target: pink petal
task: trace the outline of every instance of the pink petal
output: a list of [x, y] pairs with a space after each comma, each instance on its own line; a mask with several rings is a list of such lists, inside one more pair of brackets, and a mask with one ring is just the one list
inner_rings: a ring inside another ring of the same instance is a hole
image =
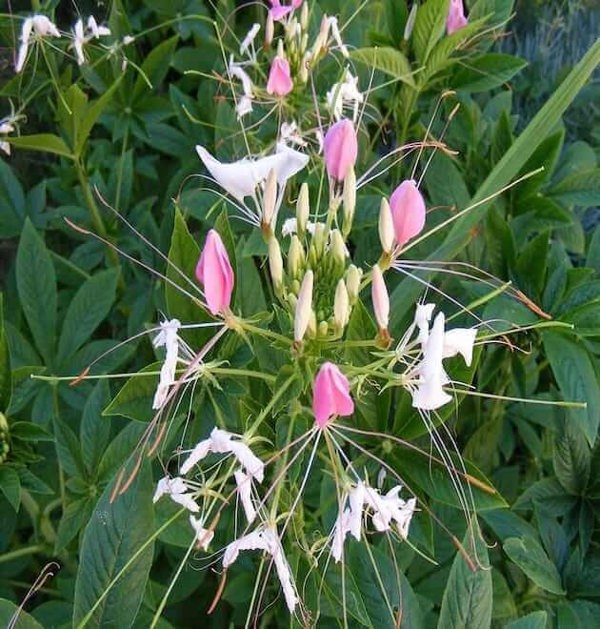
[[324, 154], [327, 171], [330, 177], [339, 182], [343, 181], [351, 168], [355, 165], [357, 157], [358, 147], [356, 132], [353, 123], [347, 119], [343, 119], [330, 127], [324, 139]]
[[392, 213], [396, 241], [401, 247], [421, 232], [424, 227], [426, 214], [425, 203], [421, 194], [418, 189], [414, 180], [404, 180], [395, 190], [391, 196], [389, 202]]
[[341, 372], [337, 366], [330, 362], [326, 362], [321, 367], [315, 379], [313, 387], [313, 411], [317, 425], [321, 428], [325, 427], [330, 418], [334, 415], [348, 416], [354, 412], [354, 404], [349, 392], [350, 389], [348, 380]]
[[229, 308], [234, 284], [234, 276], [227, 252], [218, 233], [213, 229], [208, 233], [203, 250], [196, 268], [196, 276], [199, 282], [203, 284], [204, 292], [208, 308], [211, 314], [215, 315]]
[[280, 57], [275, 57], [271, 66], [266, 88], [268, 94], [282, 97], [287, 95], [293, 88], [293, 82], [290, 75], [290, 67], [287, 59]]

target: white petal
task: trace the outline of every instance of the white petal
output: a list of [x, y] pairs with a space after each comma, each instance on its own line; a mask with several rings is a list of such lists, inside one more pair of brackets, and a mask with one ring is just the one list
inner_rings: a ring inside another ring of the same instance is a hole
[[259, 482], [262, 482], [264, 478], [264, 464], [251, 450], [246, 444], [242, 442], [232, 441], [230, 449], [232, 453], [238, 460], [247, 473]]
[[416, 498], [410, 498], [405, 504], [398, 516], [395, 516], [395, 520], [399, 533], [404, 539], [408, 538], [409, 527], [416, 507]]
[[290, 236], [293, 234], [297, 233], [297, 218], [289, 218], [284, 221], [281, 232], [283, 237]]
[[215, 427], [211, 432], [210, 437], [211, 444], [210, 448], [212, 452], [219, 453], [227, 453], [231, 452], [232, 435], [226, 431]]
[[421, 384], [416, 391], [413, 392], [412, 397], [412, 407], [423, 410], [435, 410], [452, 401], [452, 397], [443, 390], [441, 383], [429, 381], [431, 382]]
[[356, 488], [349, 493], [350, 513], [348, 524], [348, 529], [351, 534], [358, 541], [360, 541], [361, 534], [362, 516], [365, 498], [365, 485], [361, 482], [359, 482]]
[[240, 55], [244, 55], [248, 51], [250, 47], [253, 43], [261, 27], [259, 23], [254, 23], [246, 35], [241, 43], [240, 48]]
[[0, 141], [0, 151], [4, 152], [6, 155], [10, 156], [11, 152], [11, 146], [9, 142], [5, 141]]
[[191, 494], [176, 493], [172, 493], [170, 496], [173, 501], [181, 505], [193, 513], [199, 512], [200, 508], [199, 506], [192, 497]]
[[190, 515], [189, 519], [191, 524], [195, 531], [196, 540], [200, 543], [200, 547], [206, 552], [210, 543], [214, 537], [214, 531], [204, 528], [203, 524], [203, 520]]
[[17, 60], [15, 64], [15, 72], [20, 73], [24, 67], [28, 52], [29, 42], [30, 41], [26, 40], [21, 43], [19, 47]]
[[283, 553], [283, 550], [279, 544], [279, 549], [274, 555], [274, 560], [276, 571], [280, 581], [286, 603], [289, 610], [292, 614], [298, 601], [298, 600], [293, 582], [289, 565]]
[[164, 495], [181, 494], [187, 491], [188, 489], [184, 479], [180, 477], [176, 477], [172, 478], [165, 476], [158, 481], [156, 490], [153, 499], [154, 504]]
[[429, 332], [429, 323], [432, 317], [433, 312], [435, 308], [435, 304], [430, 303], [426, 304], [417, 303], [414, 322], [419, 330], [418, 341], [423, 346], [427, 340]]
[[472, 362], [473, 347], [477, 332], [475, 328], [456, 328], [446, 332], [444, 336], [443, 353], [443, 358], [454, 357], [458, 352], [462, 356], [467, 366], [470, 366]]
[[253, 550], [260, 549], [271, 553], [270, 537], [265, 537], [265, 530], [256, 530], [232, 542], [226, 547], [223, 558], [223, 567], [226, 568], [236, 561], [241, 550]]
[[249, 76], [239, 64], [233, 63], [233, 61], [230, 61], [228, 68], [230, 74], [234, 77], [238, 79], [242, 82], [242, 86], [245, 96], [252, 98], [253, 94], [253, 84]]
[[181, 474], [186, 474], [201, 460], [207, 456], [211, 448], [211, 439], [209, 438], [199, 442], [194, 448], [181, 466], [180, 471]]
[[33, 28], [38, 35], [42, 36], [46, 36], [50, 35], [56, 37], [60, 37], [60, 34], [56, 26], [51, 22], [47, 16], [38, 14], [39, 15], [34, 15], [32, 19], [33, 23]]
[[234, 473], [239, 496], [248, 522], [250, 525], [255, 519], [257, 514], [252, 497], [252, 477], [243, 473], [240, 469]]
[[251, 96], [242, 95], [239, 99], [236, 108], [236, 112], [238, 119], [253, 111], [252, 100]]

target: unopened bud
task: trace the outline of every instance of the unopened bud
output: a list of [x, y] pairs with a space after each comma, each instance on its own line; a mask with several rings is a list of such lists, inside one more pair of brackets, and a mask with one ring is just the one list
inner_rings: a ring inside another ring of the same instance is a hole
[[328, 333], [329, 327], [328, 322], [323, 320], [319, 322], [317, 330], [317, 336], [322, 337], [326, 337]]
[[389, 297], [381, 269], [378, 265], [374, 265], [372, 272], [372, 298], [375, 317], [379, 327], [380, 331], [387, 331], [389, 323], [390, 302]]
[[346, 236], [350, 233], [354, 216], [356, 204], [356, 178], [354, 168], [351, 166], [344, 180], [343, 189], [343, 210], [344, 214], [343, 223], [343, 231]]
[[392, 213], [387, 199], [382, 198], [380, 206], [379, 221], [378, 227], [379, 229], [379, 235], [382, 248], [385, 254], [390, 254], [393, 248], [395, 235]]
[[269, 12], [267, 19], [265, 27], [265, 31], [264, 48], [270, 48], [273, 39], [274, 33], [274, 20]]
[[270, 231], [274, 229], [275, 225], [272, 224], [275, 213], [277, 193], [277, 174], [275, 169], [271, 169], [267, 177], [265, 184], [263, 196], [262, 226], [264, 230]]
[[311, 316], [314, 317], [314, 313], [312, 309], [313, 275], [313, 271], [309, 269], [305, 274], [299, 292], [295, 311], [294, 332], [294, 339], [296, 343], [301, 342], [305, 334], [310, 322]]
[[348, 268], [346, 275], [346, 286], [348, 294], [350, 304], [354, 305], [358, 297], [360, 286], [362, 271], [352, 263]]
[[315, 310], [311, 310], [308, 326], [308, 330], [307, 330], [310, 337], [315, 337], [317, 333], [317, 324], [316, 315], [314, 311]]
[[269, 265], [272, 281], [277, 294], [281, 294], [281, 291], [283, 283], [283, 261], [280, 246], [278, 241], [275, 237], [271, 237], [268, 243]]
[[310, 211], [310, 207], [309, 192], [307, 183], [303, 182], [300, 189], [296, 205], [297, 233], [301, 237], [305, 234]]
[[284, 47], [282, 38], [281, 40], [280, 38], [278, 42], [277, 53], [277, 57], [284, 58], [285, 58]]
[[329, 38], [330, 26], [330, 20], [326, 14], [322, 18], [319, 33], [316, 38], [313, 47], [313, 57], [318, 58], [320, 54], [325, 52], [327, 47], [327, 43]]
[[337, 284], [334, 301], [334, 317], [336, 328], [341, 331], [347, 324], [349, 316], [349, 301], [348, 292], [344, 280], [340, 279]]
[[287, 267], [290, 277], [295, 278], [299, 277], [305, 264], [305, 252], [298, 236], [294, 234], [291, 239], [287, 260]]
[[304, 2], [301, 9], [300, 19], [300, 23], [303, 30], [306, 31], [308, 28], [309, 15], [308, 4], [307, 2]]
[[307, 83], [309, 75], [309, 71], [312, 60], [312, 53], [308, 50], [304, 55], [301, 61], [299, 72], [300, 78], [303, 83]]
[[331, 252], [336, 268], [342, 272], [346, 264], [347, 250], [344, 239], [341, 233], [337, 228], [331, 231]]
[[412, 7], [407, 19], [403, 36], [404, 40], [408, 40], [412, 33], [414, 26], [417, 14], [418, 7], [418, 3], [413, 3]]
[[327, 242], [328, 232], [328, 227], [323, 223], [319, 222], [316, 223], [312, 241], [312, 247], [314, 247], [316, 262], [323, 256]]

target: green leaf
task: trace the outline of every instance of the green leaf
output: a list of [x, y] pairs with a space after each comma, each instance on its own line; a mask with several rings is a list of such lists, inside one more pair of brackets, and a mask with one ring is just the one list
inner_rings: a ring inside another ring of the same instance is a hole
[[0, 213], [0, 237], [5, 238], [9, 238], [17, 236], [21, 232], [26, 213], [25, 197], [20, 183], [10, 166], [2, 159], [0, 162], [0, 207], [3, 209]]
[[541, 545], [534, 538], [528, 537], [523, 537], [517, 538], [513, 537], [507, 539], [503, 545], [503, 549], [508, 556], [526, 575], [530, 579], [539, 587], [554, 594], [560, 595], [564, 594], [561, 582], [560, 576], [555, 565], [548, 557]]
[[[98, 627], [130, 626], [135, 619], [143, 597], [153, 558], [153, 540], [134, 559], [134, 555], [146, 544], [153, 529], [152, 480], [149, 463], [145, 463], [140, 470], [137, 477], [127, 491], [111, 504], [110, 497], [114, 487], [110, 482], [103, 493], [85, 530], [81, 550], [75, 588], [73, 624], [82, 627], [88, 625]], [[113, 581], [127, 565], [126, 572], [113, 585]]]
[[121, 415], [137, 421], [146, 422], [151, 421], [156, 413], [152, 408], [152, 404], [159, 377], [158, 374], [162, 365], [159, 361], [143, 368], [140, 372], [142, 374], [149, 372], [157, 372], [154, 376], [135, 375], [130, 378], [120, 390], [110, 403], [104, 410], [102, 414], [105, 416]]
[[89, 496], [87, 496], [68, 503], [61, 517], [57, 532], [57, 538], [54, 549], [55, 555], [61, 552], [80, 531], [84, 525], [89, 519], [92, 512], [93, 502]]
[[511, 55], [500, 53], [487, 53], [480, 56], [462, 62], [461, 66], [454, 76], [451, 84], [453, 89], [460, 89], [472, 92], [484, 92], [501, 86], [507, 82], [525, 66], [527, 62]]
[[545, 629], [547, 625], [548, 616], [546, 611], [538, 611], [528, 614], [528, 615], [513, 621], [507, 624], [505, 629]]
[[435, 45], [440, 39], [444, 33], [446, 18], [448, 12], [449, 0], [427, 0], [424, 4], [420, 5], [418, 9], [414, 27], [411, 38], [417, 61], [420, 65], [425, 65], [429, 55]]
[[25, 136], [8, 137], [7, 139], [13, 147], [29, 150], [33, 150], [51, 153], [59, 155], [73, 159], [73, 154], [62, 138], [56, 135], [47, 134], [36, 134]]
[[[600, 61], [600, 41], [597, 41], [571, 71], [498, 163], [480, 187], [471, 201], [472, 209], [454, 222], [442, 245], [427, 257], [431, 260], [451, 259], [463, 250], [472, 237], [471, 228], [476, 225], [493, 202], [493, 195], [515, 177], [542, 141], [554, 130], [562, 115], [586, 82]], [[422, 285], [407, 278], [398, 283], [391, 296], [392, 330], [404, 318], [408, 310], [412, 308], [422, 290]]]
[[58, 365], [64, 365], [87, 340], [108, 314], [114, 302], [119, 271], [115, 269], [109, 269], [96, 274], [84, 282], [70, 302], [66, 312], [58, 345], [57, 361]]
[[141, 67], [143, 76], [138, 76], [132, 94], [132, 101], [136, 100], [145, 94], [148, 89], [156, 89], [165, 77], [170, 67], [174, 50], [178, 41], [179, 37], [176, 35], [164, 41], [153, 49], [151, 51], [145, 59]]
[[586, 266], [594, 269], [596, 273], [600, 275], [600, 224], [595, 228], [587, 253]]
[[565, 205], [575, 205], [585, 207], [585, 208], [600, 204], [600, 168], [596, 168], [587, 171], [574, 173], [561, 181], [555, 186], [549, 190], [547, 194]]
[[564, 425], [560, 434], [555, 437], [553, 452], [553, 465], [556, 476], [563, 487], [570, 493], [574, 495], [582, 495], [587, 485], [590, 476], [591, 456], [590, 449], [582, 432], [567, 420]]
[[12, 393], [12, 387], [11, 364], [7, 335], [5, 329], [3, 311], [3, 295], [0, 291], [0, 412], [7, 410], [10, 404]]
[[10, 424], [10, 433], [11, 439], [18, 439], [22, 441], [54, 441], [54, 436], [40, 426], [32, 423], [22, 421], [24, 422], [15, 422]]
[[549, 233], [544, 231], [531, 240], [520, 253], [516, 261], [515, 270], [519, 278], [520, 289], [527, 295], [535, 300], [541, 296], [547, 269], [547, 257], [549, 241]]
[[51, 257], [44, 243], [28, 218], [25, 222], [17, 253], [16, 268], [17, 288], [22, 308], [37, 346], [45, 360], [46, 364], [53, 364], [56, 328], [57, 296], [55, 273]]
[[556, 379], [560, 388], [563, 399], [567, 401], [583, 402], [587, 404], [587, 408], [567, 408], [567, 417], [576, 424], [586, 437], [590, 445], [594, 444], [597, 435], [600, 417], [597, 411], [600, 407], [600, 388], [590, 355], [583, 346], [561, 334], [546, 331], [542, 336], [546, 353]]
[[54, 431], [56, 438], [56, 445], [57, 455], [61, 465], [70, 476], [80, 476], [85, 477], [86, 473], [86, 469], [81, 456], [81, 450], [78, 439], [75, 434], [65, 421], [56, 416], [54, 418]]
[[361, 48], [351, 52], [351, 58], [368, 66], [370, 69], [379, 70], [388, 75], [411, 86], [415, 86], [409, 61], [400, 51], [390, 47], [372, 47], [370, 48]]
[[438, 624], [438, 629], [490, 629], [492, 614], [492, 600], [493, 596], [492, 577], [486, 545], [483, 541], [478, 527], [470, 526], [463, 541], [464, 549], [474, 565], [470, 566], [465, 560], [463, 553], [457, 552], [452, 566], [443, 597]]
[[18, 512], [20, 504], [21, 490], [21, 485], [18, 473], [15, 469], [6, 464], [2, 464], [0, 467], [0, 490], [5, 496], [15, 511]]
[[[12, 602], [5, 599], [0, 599], [0, 626], [5, 627], [9, 627], [9, 624], [14, 629], [45, 629], [35, 619]], [[11, 625], [11, 621], [16, 615], [16, 620], [15, 624]]]
[[108, 401], [110, 394], [109, 388], [106, 380], [100, 380], [95, 386], [84, 407], [80, 430], [80, 438], [83, 461], [91, 475], [95, 477], [98, 468], [98, 464], [107, 446], [110, 434], [111, 421], [103, 416], [102, 412]]

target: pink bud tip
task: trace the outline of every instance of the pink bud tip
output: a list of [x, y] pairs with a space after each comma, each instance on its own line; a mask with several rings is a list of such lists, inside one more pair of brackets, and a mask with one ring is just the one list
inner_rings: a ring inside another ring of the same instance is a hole
[[330, 127], [325, 136], [324, 141], [324, 154], [327, 171], [330, 177], [338, 182], [342, 182], [350, 170], [356, 164], [358, 149], [357, 135], [352, 122], [348, 119], [343, 119]]
[[405, 180], [395, 189], [390, 198], [389, 204], [392, 214], [396, 242], [401, 248], [411, 239], [418, 235], [424, 229], [426, 210], [424, 200], [414, 180]]
[[463, 0], [451, 0], [450, 3], [446, 23], [447, 34], [450, 35], [468, 24], [468, 20], [465, 16], [464, 11]]
[[211, 229], [207, 235], [204, 247], [196, 267], [196, 276], [199, 282], [203, 285], [205, 297], [209, 311], [214, 315], [224, 312], [230, 305], [234, 284], [234, 275], [227, 252], [221, 238], [216, 230]]
[[266, 88], [268, 94], [283, 97], [287, 95], [293, 88], [293, 82], [290, 75], [290, 67], [287, 59], [280, 57], [275, 57], [271, 66]]
[[301, 6], [304, 0], [292, 0], [291, 5], [281, 5], [280, 0], [269, 0], [271, 5], [271, 9], [269, 11], [271, 18], [275, 21], [280, 21], [290, 13]]
[[354, 402], [350, 396], [350, 392], [349, 382], [336, 365], [330, 362], [325, 362], [321, 367], [314, 381], [313, 388], [313, 411], [317, 425], [323, 429], [333, 415], [347, 416], [354, 412]]

